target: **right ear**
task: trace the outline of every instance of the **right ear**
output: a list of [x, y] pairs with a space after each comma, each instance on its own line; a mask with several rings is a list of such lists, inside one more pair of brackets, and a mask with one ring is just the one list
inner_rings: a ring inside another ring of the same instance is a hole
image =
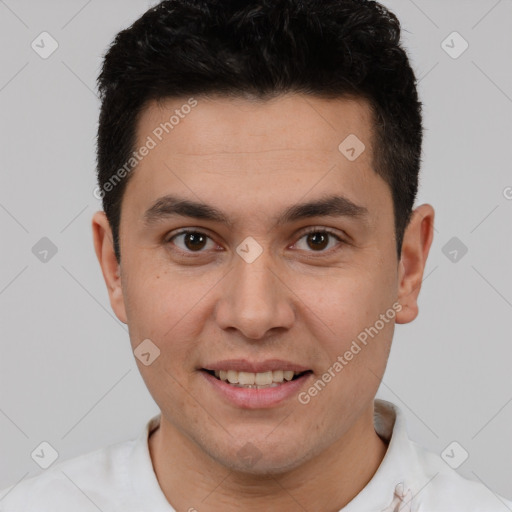
[[108, 220], [104, 211], [98, 211], [93, 215], [92, 222], [92, 228], [95, 251], [101, 268], [108, 292], [111, 306], [120, 322], [127, 324], [127, 318], [120, 274], [120, 265], [117, 261], [114, 250], [112, 232]]

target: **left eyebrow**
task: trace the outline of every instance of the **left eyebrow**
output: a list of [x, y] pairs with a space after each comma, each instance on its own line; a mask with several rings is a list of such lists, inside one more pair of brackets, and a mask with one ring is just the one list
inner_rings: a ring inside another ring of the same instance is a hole
[[[356, 204], [344, 196], [334, 195], [304, 203], [295, 204], [287, 208], [274, 219], [276, 226], [308, 218], [324, 216], [353, 218], [367, 222], [368, 208]], [[211, 205], [172, 195], [167, 195], [158, 199], [144, 214], [144, 222], [148, 226], [171, 217], [178, 216], [212, 221], [224, 224], [232, 229], [233, 223], [224, 212]]]
[[366, 207], [356, 204], [346, 197], [337, 195], [332, 195], [327, 197], [305, 203], [301, 203], [288, 207], [276, 220], [277, 226], [287, 223], [309, 218], [326, 216], [335, 217], [345, 217], [360, 220], [367, 222], [369, 213]]

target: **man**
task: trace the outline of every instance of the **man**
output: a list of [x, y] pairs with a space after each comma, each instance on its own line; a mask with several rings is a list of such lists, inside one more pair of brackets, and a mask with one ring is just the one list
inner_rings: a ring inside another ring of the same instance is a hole
[[394, 15], [376, 2], [357, 0], [315, 0], [247, 1], [178, 0], [162, 2], [119, 34], [106, 55], [99, 81], [102, 103], [98, 136], [98, 190], [104, 209], [93, 216], [94, 244], [115, 314], [129, 326], [130, 339], [143, 379], [162, 413], [150, 420], [138, 439], [120, 443], [62, 463], [13, 489], [3, 500], [4, 511], [108, 510], [131, 511], [365, 511], [501, 511], [512, 505], [479, 483], [463, 479], [439, 458], [408, 439], [403, 414], [397, 406], [374, 398], [387, 363], [395, 325], [413, 321], [418, 313], [418, 296], [433, 235], [434, 209], [426, 203], [413, 209], [417, 191], [422, 139], [421, 109], [413, 73], [400, 41], [400, 24]]

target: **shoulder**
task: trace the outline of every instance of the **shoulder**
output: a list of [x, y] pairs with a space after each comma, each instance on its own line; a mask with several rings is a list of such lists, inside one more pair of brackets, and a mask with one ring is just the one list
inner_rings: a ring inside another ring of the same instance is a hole
[[395, 486], [394, 496], [391, 504], [384, 510], [391, 512], [397, 510], [398, 503], [402, 512], [501, 512], [512, 511], [512, 501], [496, 493], [479, 480], [466, 478], [459, 474], [456, 469], [448, 464], [451, 454], [456, 461], [457, 453], [450, 451], [446, 462], [440, 455], [417, 443], [410, 438], [407, 431], [405, 415], [398, 405], [378, 398], [375, 402], [375, 429], [378, 434], [389, 442], [387, 453], [375, 477], [376, 483], [372, 488], [380, 492], [384, 489]]
[[0, 512], [63, 512], [89, 510], [104, 506], [111, 506], [115, 504], [119, 505], [119, 497], [125, 498], [128, 493], [130, 484], [126, 469], [126, 462], [136, 440], [126, 440], [53, 465], [42, 473], [33, 477], [29, 478], [0, 491]]
[[437, 454], [411, 441], [412, 448], [416, 454], [418, 463], [421, 468], [421, 481], [416, 484], [421, 487], [417, 490], [420, 506], [417, 512], [504, 512], [512, 509], [512, 502], [498, 494], [479, 481], [465, 478], [452, 468]]

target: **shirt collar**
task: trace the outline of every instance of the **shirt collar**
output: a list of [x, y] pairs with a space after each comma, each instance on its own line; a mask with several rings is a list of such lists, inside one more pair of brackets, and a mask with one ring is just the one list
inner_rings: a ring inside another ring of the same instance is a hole
[[158, 482], [151, 459], [148, 442], [150, 434], [160, 426], [161, 412], [151, 418], [146, 424], [135, 443], [128, 457], [127, 465], [130, 469], [130, 482], [133, 490], [139, 502], [137, 504], [141, 510], [150, 510], [153, 512], [175, 512], [167, 500]]
[[408, 437], [405, 418], [402, 410], [393, 403], [380, 399], [374, 399], [374, 427], [377, 434], [388, 443], [387, 451], [380, 465], [371, 480], [352, 501], [343, 508], [343, 512], [365, 512], [369, 511], [390, 512], [416, 512], [411, 500], [419, 491], [416, 483], [422, 481], [423, 472], [417, 458], [416, 453]]

